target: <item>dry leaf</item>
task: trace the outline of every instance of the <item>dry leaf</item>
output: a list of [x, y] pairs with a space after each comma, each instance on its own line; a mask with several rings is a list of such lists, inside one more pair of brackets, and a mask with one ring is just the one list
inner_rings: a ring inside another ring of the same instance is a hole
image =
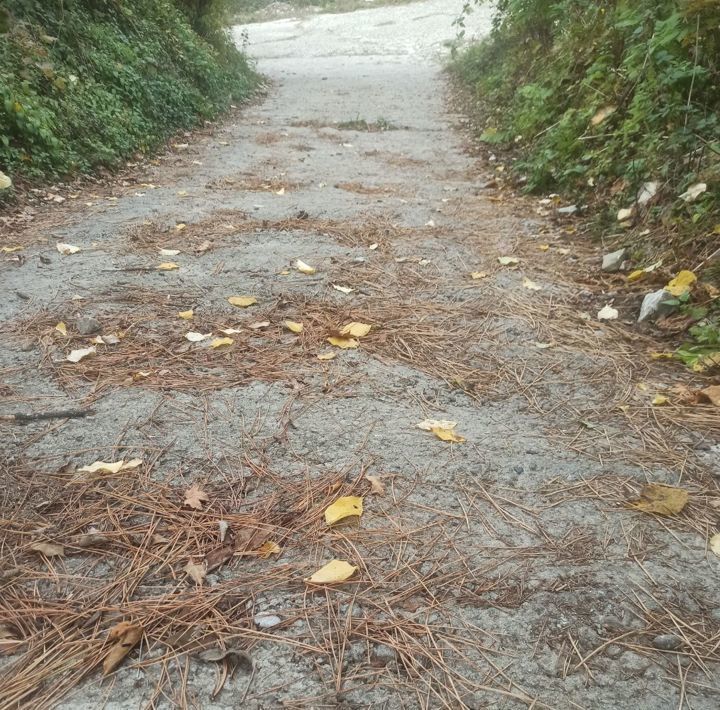
[[471, 272], [470, 277], [474, 280], [478, 280], [486, 278], [489, 275], [485, 272]]
[[12, 182], [11, 178], [4, 173], [0, 171], [0, 190], [4, 190], [9, 188], [12, 186]]
[[205, 560], [198, 564], [192, 562], [192, 560], [188, 562], [183, 571], [198, 585], [202, 585], [207, 573], [207, 568]]
[[455, 442], [456, 443], [461, 443], [465, 442], [465, 438], [455, 433], [453, 430], [439, 427], [434, 427], [430, 430], [435, 434], [435, 436], [443, 441]]
[[608, 304], [599, 311], [597, 315], [598, 320], [613, 320], [618, 318], [619, 314], [618, 310], [612, 307]]
[[627, 277], [627, 282], [632, 283], [642, 278], [646, 273], [645, 269], [639, 269], [630, 273]]
[[180, 250], [176, 249], [160, 249], [160, 251], [159, 252], [161, 256], [175, 256], [179, 254], [180, 254]]
[[645, 512], [663, 515], [671, 515], [679, 513], [685, 506], [688, 500], [688, 494], [685, 490], [675, 487], [659, 484], [648, 484], [643, 487], [640, 494], [640, 500], [628, 503], [628, 507]]
[[67, 336], [67, 328], [65, 323], [61, 321], [55, 326], [55, 330], [59, 332], [64, 336]]
[[678, 197], [689, 203], [694, 202], [699, 196], [707, 191], [707, 183], [695, 183], [689, 187], [686, 191]]
[[159, 264], [157, 268], [159, 270], [167, 271], [179, 269], [180, 268], [178, 264], [173, 262], [164, 262]]
[[709, 547], [716, 556], [720, 557], [720, 533], [713, 535], [709, 540]]
[[369, 250], [373, 250], [371, 251], [377, 250], [377, 249], [379, 245], [378, 243], [374, 243], [368, 246]]
[[661, 359], [671, 359], [675, 356], [673, 352], [650, 352], [650, 358], [654, 360]]
[[110, 473], [115, 474], [121, 471], [131, 470], [138, 467], [142, 464], [143, 460], [138, 458], [125, 462], [125, 459], [115, 462], [109, 462], [97, 461], [90, 465], [79, 468], [77, 471], [91, 474], [96, 473]]
[[72, 350], [68, 356], [67, 356], [66, 360], [73, 363], [77, 363], [84, 358], [90, 355], [96, 354], [96, 348], [93, 346], [87, 348]]
[[197, 484], [193, 484], [185, 493], [185, 497], [183, 505], [190, 507], [197, 510], [202, 510], [202, 503], [207, 502], [209, 499], [206, 493], [199, 488]]
[[652, 403], [653, 406], [659, 406], [667, 404], [670, 400], [665, 396], [658, 394], [653, 398]]
[[548, 244], [541, 244], [537, 246], [541, 251], [545, 252], [549, 250], [550, 249], [550, 245]]
[[298, 259], [296, 262], [295, 266], [298, 271], [304, 274], [311, 275], [316, 273], [316, 269], [304, 262]]
[[338, 499], [325, 510], [325, 520], [328, 525], [331, 525], [350, 516], [361, 516], [363, 511], [363, 498], [358, 496], [347, 496]]
[[263, 559], [268, 559], [271, 555], [280, 553], [281, 549], [275, 542], [269, 541], [264, 542], [257, 551], [259, 556]]
[[212, 348], [217, 348], [234, 344], [234, 339], [229, 337], [223, 337], [221, 338], [216, 338], [211, 341], [210, 346]]
[[542, 287], [538, 285], [527, 277], [523, 278], [523, 284], [524, 288], [531, 290], [536, 291], [542, 290]]
[[64, 255], [69, 255], [74, 254], [80, 251], [79, 247], [65, 243], [57, 243], [56, 247], [59, 252]]
[[356, 349], [359, 345], [359, 341], [352, 338], [348, 338], [331, 336], [326, 339], [330, 344], [342, 349]]
[[189, 320], [193, 318], [194, 314], [193, 309], [189, 309], [189, 310], [178, 312], [178, 316], [182, 319], [185, 320]]
[[359, 322], [352, 322], [342, 327], [339, 333], [340, 336], [356, 338], [360, 338], [366, 336], [370, 331], [372, 327], [371, 325]]
[[191, 331], [186, 333], [185, 337], [188, 341], [193, 342], [200, 342], [209, 338], [212, 336], [212, 333], [203, 334], [198, 332]]
[[45, 542], [35, 542], [30, 545], [30, 549], [40, 553], [48, 557], [64, 557], [64, 548], [62, 545]]
[[712, 385], [701, 390], [700, 394], [711, 403], [716, 407], [720, 407], [720, 385]]
[[261, 329], [269, 326], [271, 322], [267, 321], [261, 321], [259, 322], [255, 322], [247, 326], [253, 330], [257, 329]]
[[520, 260], [519, 258], [512, 256], [501, 256], [503, 257], [498, 257], [498, 261], [501, 265], [506, 266], [519, 264]]
[[140, 625], [123, 621], [111, 629], [108, 635], [108, 641], [116, 643], [110, 650], [103, 663], [103, 671], [105, 675], [109, 674], [116, 669], [127, 655], [142, 638], [143, 631]]
[[13, 246], [8, 246], [0, 247], [0, 253], [4, 253], [7, 254], [12, 253], [23, 250], [24, 248], [25, 247], [19, 245], [15, 245]]
[[332, 360], [336, 358], [336, 353], [334, 352], [328, 352], [324, 353], [321, 353], [317, 355], [317, 359], [323, 361], [327, 361]]
[[175, 225], [176, 232], [177, 231], [183, 231], [186, 227], [187, 225], [184, 223], [179, 223]]
[[370, 475], [371, 476], [366, 476], [366, 480], [371, 484], [371, 492], [380, 495], [384, 495], [385, 491], [384, 485], [379, 477]]
[[342, 582], [350, 578], [356, 572], [357, 567], [350, 565], [348, 562], [340, 560], [332, 560], [314, 573], [311, 577], [305, 580], [307, 583], [324, 584], [328, 584]]
[[600, 125], [603, 122], [611, 115], [616, 111], [616, 106], [609, 105], [599, 109], [594, 115], [591, 119], [591, 125], [594, 126]]
[[285, 327], [292, 332], [298, 334], [303, 332], [303, 324], [301, 323], [289, 320], [285, 320], [284, 323]]
[[536, 348], [541, 349], [546, 349], [554, 347], [557, 344], [554, 342], [544, 343], [542, 342], [536, 341], [533, 343]]
[[425, 419], [417, 424], [417, 427], [426, 431], [431, 431], [435, 428], [439, 428], [451, 430], [457, 426], [457, 422], [449, 420], [443, 420]]
[[336, 284], [332, 284], [332, 287], [336, 290], [341, 292], [345, 294], [349, 294], [353, 292], [355, 290], [353, 288], [338, 285]]
[[204, 562], [207, 572], [211, 572], [218, 568], [233, 558], [235, 551], [234, 537], [230, 537], [227, 542], [209, 552], [205, 557]]
[[239, 329], [232, 328], [229, 328], [225, 329], [221, 329], [222, 334], [231, 335], [237, 334], [241, 332], [243, 332]]
[[697, 279], [696, 275], [692, 272], [687, 270], [682, 270], [666, 285], [665, 290], [674, 296], [679, 297], [690, 291], [691, 287], [696, 283]]
[[227, 299], [230, 304], [237, 307], [246, 308], [251, 306], [257, 304], [257, 300], [255, 297], [245, 296], [232, 296]]

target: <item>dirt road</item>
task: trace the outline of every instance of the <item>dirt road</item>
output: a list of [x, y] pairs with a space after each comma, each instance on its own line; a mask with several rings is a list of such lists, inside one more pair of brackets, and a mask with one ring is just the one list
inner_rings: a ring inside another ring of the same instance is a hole
[[[685, 405], [677, 387], [688, 380], [675, 366], [648, 356], [663, 346], [631, 324], [636, 311], [619, 298], [620, 320], [602, 323], [595, 318], [623, 281], [600, 273], [598, 252], [578, 238], [573, 220], [557, 222], [549, 206], [515, 195], [503, 182], [507, 166], [470, 157], [460, 115], [449, 112], [440, 62], [460, 3], [435, 1], [249, 27], [250, 50], [273, 83], [266, 98], [229, 122], [179, 140], [156, 164], [108, 187], [80, 190], [1, 243], [25, 247], [0, 261], [0, 414], [80, 410], [89, 414], [22, 423], [1, 418], [0, 707], [98, 708], [630, 708], [634, 710], [715, 709], [720, 701], [717, 666], [720, 651], [719, 560], [706, 546], [719, 521], [717, 418], [709, 405]], [[647, 483], [675, 485], [690, 493], [682, 512], [663, 517], [628, 508]], [[342, 584], [312, 584], [307, 578], [333, 559], [357, 568]], [[363, 513], [328, 526], [327, 507], [345, 496], [362, 497]], [[112, 631], [133, 650], [105, 680], [100, 666], [113, 647]], [[470, 33], [487, 30], [487, 15], [473, 15]], [[94, 348], [75, 363], [69, 353]], [[61, 255], [57, 242], [80, 249]], [[658, 393], [670, 403], [652, 406]]]

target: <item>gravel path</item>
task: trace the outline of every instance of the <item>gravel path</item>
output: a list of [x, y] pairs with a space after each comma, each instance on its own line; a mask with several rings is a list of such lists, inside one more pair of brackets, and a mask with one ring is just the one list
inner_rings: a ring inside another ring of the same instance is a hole
[[[636, 304], [617, 299], [621, 320], [604, 324], [595, 318], [623, 280], [599, 274], [598, 254], [546, 205], [513, 194], [500, 161], [472, 157], [462, 115], [450, 111], [441, 64], [460, 3], [431, 0], [402, 6], [251, 25], [248, 48], [272, 83], [265, 98], [225, 123], [177, 140], [165, 156], [109, 185], [65, 189], [66, 202], [39, 212], [27, 228], [2, 236], [0, 246], [22, 245], [0, 260], [0, 414], [90, 410], [88, 416], [21, 423], [1, 418], [0, 707], [129, 708], [606, 708], [715, 710], [720, 702], [717, 669], [720, 642], [719, 561], [706, 547], [719, 522], [717, 418], [709, 407], [682, 404], [687, 375], [648, 354], [663, 347], [631, 324]], [[627, 508], [647, 483], [680, 486], [690, 497], [681, 513], [662, 517]], [[112, 675], [101, 676], [110, 630], [123, 620], [135, 625], [143, 639]], [[340, 497], [363, 497], [363, 514], [328, 527], [323, 511]], [[347, 582], [311, 585], [306, 579], [334, 558], [357, 568]], [[90, 463], [141, 460], [120, 470], [80, 471]], [[487, 32], [488, 14], [473, 14], [468, 34]], [[372, 326], [356, 339], [340, 332], [349, 322]], [[71, 351], [91, 347], [96, 351], [74, 363], [65, 359]], [[416, 426], [427, 419], [447, 421], [434, 432]], [[72, 255], [58, 253], [57, 241], [81, 248]], [[256, 299], [247, 307], [231, 306], [230, 297]], [[650, 404], [657, 393], [670, 396], [667, 407]]]

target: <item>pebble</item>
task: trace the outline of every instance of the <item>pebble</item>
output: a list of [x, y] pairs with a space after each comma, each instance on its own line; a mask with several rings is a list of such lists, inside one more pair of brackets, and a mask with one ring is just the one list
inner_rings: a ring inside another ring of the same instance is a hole
[[82, 316], [76, 320], [76, 329], [80, 335], [89, 335], [97, 333], [102, 330], [102, 324], [97, 320], [91, 317], [86, 316]]
[[271, 628], [281, 623], [282, 619], [276, 615], [260, 613], [254, 616], [254, 622], [259, 628], [266, 629]]
[[662, 634], [655, 637], [652, 642], [652, 645], [656, 648], [663, 650], [675, 650], [682, 646], [682, 639], [674, 634]]
[[517, 474], [523, 474], [524, 472], [524, 467], [521, 465], [516, 465], [513, 467], [513, 471]]
[[395, 661], [396, 659], [396, 651], [392, 647], [380, 644], [378, 644], [372, 649], [371, 658], [374, 665], [386, 665]]

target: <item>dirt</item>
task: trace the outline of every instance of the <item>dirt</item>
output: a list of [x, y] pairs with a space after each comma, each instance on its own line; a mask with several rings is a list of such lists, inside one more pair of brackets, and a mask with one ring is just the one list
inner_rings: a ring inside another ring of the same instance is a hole
[[[187, 135], [152, 165], [103, 188], [65, 186], [66, 202], [38, 208], [29, 224], [2, 235], [1, 246], [23, 245], [0, 260], [0, 414], [86, 410], [88, 416], [21, 423], [1, 418], [0, 707], [556, 708], [713, 709], [718, 706], [719, 560], [708, 548], [720, 508], [717, 410], [692, 396], [707, 381], [649, 353], [665, 349], [661, 334], [634, 324], [636, 301], [622, 298], [623, 277], [600, 274], [600, 250], [579, 236], [579, 222], [555, 220], [549, 210], [502, 181], [508, 167], [473, 153], [465, 119], [451, 108], [441, 67], [459, 3], [429, 2], [249, 26], [250, 50], [272, 83], [265, 100], [202, 132]], [[682, 512], [664, 517], [629, 508], [648, 482], [682, 487], [690, 496]], [[144, 637], [114, 673], [102, 677], [110, 630], [122, 620], [141, 625]], [[333, 500], [348, 495], [364, 496], [363, 516], [329, 528], [322, 515]], [[75, 364], [64, 359], [97, 335], [78, 333], [78, 318], [95, 318], [101, 334], [119, 337]], [[333, 558], [358, 567], [348, 582], [314, 586], [304, 580]], [[353, 350], [336, 348], [326, 340], [351, 321], [373, 326]], [[446, 442], [416, 425], [427, 418], [455, 421], [461, 442]], [[117, 473], [83, 474], [82, 465], [138, 458], [142, 464]], [[188, 330], [234, 340], [217, 348], [185, 339]], [[617, 295], [620, 320], [600, 323], [595, 314]], [[193, 483], [207, 494], [197, 509], [183, 503]], [[472, 15], [468, 35], [487, 32], [488, 14]], [[188, 579], [185, 566], [209, 567], [201, 586]], [[254, 296], [258, 303], [242, 310], [227, 303], [230, 296]], [[49, 557], [32, 545], [63, 544], [63, 555]], [[218, 648], [239, 652], [223, 661], [209, 660]], [[81, 247], [76, 254], [60, 255], [57, 241]], [[297, 271], [298, 258], [317, 269], [312, 275]], [[502, 267], [497, 258], [511, 255], [520, 263]], [[303, 323], [301, 334], [290, 332], [285, 321]], [[657, 393], [669, 398], [663, 407], [650, 404]], [[220, 521], [231, 530], [220, 540]]]

